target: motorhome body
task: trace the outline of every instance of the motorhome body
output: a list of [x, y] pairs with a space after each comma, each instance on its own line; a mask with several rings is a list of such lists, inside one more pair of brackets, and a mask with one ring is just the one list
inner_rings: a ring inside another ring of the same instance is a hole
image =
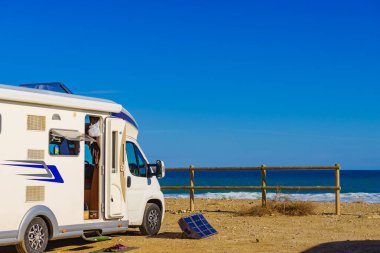
[[[132, 116], [120, 105], [111, 101], [60, 93], [4, 85], [0, 85], [0, 241], [0, 245], [16, 244], [19, 252], [28, 252], [28, 245], [38, 252], [39, 248], [46, 247], [47, 240], [80, 236], [87, 231], [96, 231], [103, 234], [126, 231], [130, 227], [139, 227], [145, 233], [150, 234], [158, 232], [164, 213], [164, 199], [157, 179], [163, 174], [164, 166], [158, 160], [156, 172], [153, 171], [137, 141], [138, 125]], [[39, 230], [46, 228], [42, 236]], [[153, 223], [147, 222], [150, 214], [150, 219]]]

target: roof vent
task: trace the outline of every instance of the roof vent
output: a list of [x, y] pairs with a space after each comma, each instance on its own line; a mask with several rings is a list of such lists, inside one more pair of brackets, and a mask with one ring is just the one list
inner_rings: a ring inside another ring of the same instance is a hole
[[59, 114], [53, 114], [52, 119], [53, 120], [61, 120], [61, 118]]

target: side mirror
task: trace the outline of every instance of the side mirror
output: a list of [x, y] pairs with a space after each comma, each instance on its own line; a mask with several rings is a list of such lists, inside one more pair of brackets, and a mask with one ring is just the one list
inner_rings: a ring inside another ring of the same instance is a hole
[[163, 161], [159, 160], [157, 160], [156, 163], [156, 171], [155, 176], [156, 174], [157, 179], [160, 179], [165, 177], [165, 165]]

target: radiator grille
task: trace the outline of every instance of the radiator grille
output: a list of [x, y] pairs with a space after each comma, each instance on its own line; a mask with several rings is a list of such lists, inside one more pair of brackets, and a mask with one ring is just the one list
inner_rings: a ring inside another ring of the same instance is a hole
[[32, 130], [45, 131], [46, 127], [46, 117], [44, 116], [28, 115], [27, 118], [27, 130]]
[[38, 150], [28, 149], [27, 158], [29, 160], [44, 160], [44, 150]]
[[43, 186], [27, 186], [26, 189], [26, 202], [44, 201], [45, 197], [45, 187]]

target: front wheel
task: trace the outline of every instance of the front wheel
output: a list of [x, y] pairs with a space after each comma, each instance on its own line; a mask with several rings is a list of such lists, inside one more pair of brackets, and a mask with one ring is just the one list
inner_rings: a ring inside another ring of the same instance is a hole
[[160, 209], [156, 204], [152, 203], [148, 203], [146, 206], [144, 214], [143, 221], [142, 225], [139, 227], [140, 231], [143, 235], [149, 235], [147, 236], [157, 235], [159, 231], [161, 226], [162, 214]]
[[16, 249], [18, 253], [43, 253], [47, 247], [49, 235], [47, 226], [45, 222], [42, 218], [36, 217], [31, 222], [27, 228], [22, 242], [20, 244], [16, 245]]

